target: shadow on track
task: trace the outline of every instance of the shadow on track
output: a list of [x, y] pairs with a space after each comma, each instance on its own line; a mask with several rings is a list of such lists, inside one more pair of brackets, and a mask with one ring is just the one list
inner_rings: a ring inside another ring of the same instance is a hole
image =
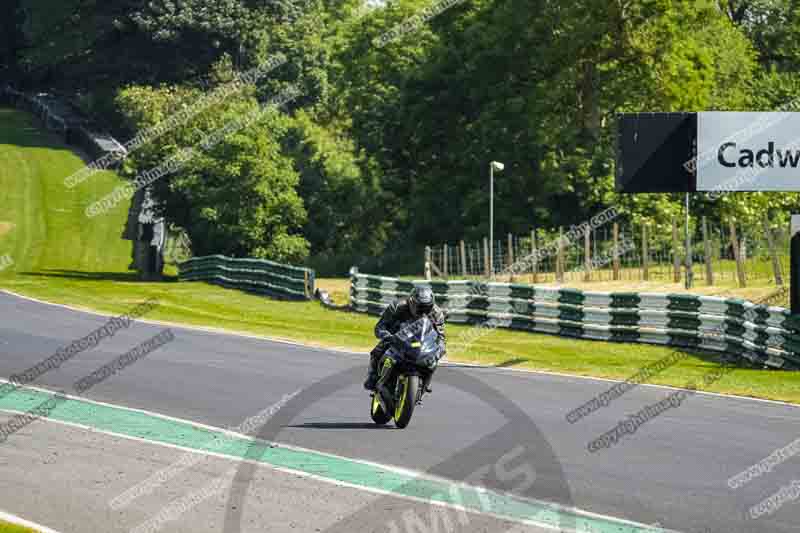
[[373, 430], [380, 429], [384, 430], [389, 429], [398, 429], [390, 425], [378, 425], [374, 423], [363, 423], [341, 422], [318, 422], [314, 423], [310, 422], [301, 424], [284, 426], [288, 428], [311, 429], [366, 429]]

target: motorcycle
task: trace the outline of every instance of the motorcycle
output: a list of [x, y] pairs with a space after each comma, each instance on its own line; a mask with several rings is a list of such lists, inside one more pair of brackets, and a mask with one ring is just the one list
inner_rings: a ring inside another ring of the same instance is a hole
[[378, 364], [379, 375], [375, 391], [371, 395], [371, 418], [377, 424], [383, 425], [392, 420], [398, 428], [404, 428], [409, 424], [416, 405], [421, 404], [424, 388], [422, 384], [436, 367], [443, 351], [443, 346], [438, 332], [431, 321], [426, 315], [403, 326], [395, 335], [396, 340], [384, 354]]

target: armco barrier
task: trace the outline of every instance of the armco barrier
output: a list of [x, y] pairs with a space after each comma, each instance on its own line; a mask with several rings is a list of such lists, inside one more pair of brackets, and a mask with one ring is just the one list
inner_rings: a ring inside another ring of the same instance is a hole
[[800, 317], [791, 315], [786, 309], [761, 305], [737, 299], [677, 294], [635, 293], [606, 293], [502, 283], [484, 283], [469, 281], [411, 281], [361, 274], [354, 269], [351, 273], [351, 306], [355, 311], [378, 314], [391, 302], [407, 295], [413, 286], [428, 286], [433, 290], [441, 307], [447, 310], [448, 322], [539, 332], [586, 339], [657, 344], [724, 352], [764, 366], [795, 370], [800, 369]]
[[315, 290], [315, 274], [313, 270], [259, 259], [241, 259], [231, 258], [221, 255], [196, 257], [179, 264], [179, 281], [209, 281], [223, 286], [285, 299], [309, 300], [313, 297]]

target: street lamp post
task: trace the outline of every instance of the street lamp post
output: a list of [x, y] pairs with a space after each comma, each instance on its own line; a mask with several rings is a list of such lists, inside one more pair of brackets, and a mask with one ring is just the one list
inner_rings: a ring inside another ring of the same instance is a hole
[[504, 168], [504, 164], [493, 160], [490, 164], [490, 224], [489, 247], [490, 276], [493, 276], [494, 272], [493, 253], [494, 244], [493, 235], [493, 178], [494, 170], [502, 171]]

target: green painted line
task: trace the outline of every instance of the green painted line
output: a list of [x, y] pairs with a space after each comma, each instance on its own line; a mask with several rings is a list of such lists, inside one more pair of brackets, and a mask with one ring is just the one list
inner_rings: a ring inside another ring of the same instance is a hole
[[[209, 452], [229, 457], [235, 460], [247, 459], [266, 465], [288, 469], [364, 488], [441, 503], [461, 506], [469, 510], [527, 522], [542, 526], [556, 528], [561, 524], [573, 524], [576, 532], [586, 533], [657, 533], [662, 529], [594, 515], [586, 515], [552, 505], [527, 501], [504, 494], [462, 486], [442, 480], [424, 479], [371, 464], [310, 451], [285, 448], [278, 445], [260, 442], [183, 422], [163, 418], [139, 411], [70, 398], [65, 400], [52, 410], [47, 418], [55, 421], [77, 424], [124, 437], [134, 437], [156, 443], [178, 446], [201, 452]], [[53, 395], [39, 390], [20, 388], [0, 399], [0, 410], [26, 412], [48, 400]]]

